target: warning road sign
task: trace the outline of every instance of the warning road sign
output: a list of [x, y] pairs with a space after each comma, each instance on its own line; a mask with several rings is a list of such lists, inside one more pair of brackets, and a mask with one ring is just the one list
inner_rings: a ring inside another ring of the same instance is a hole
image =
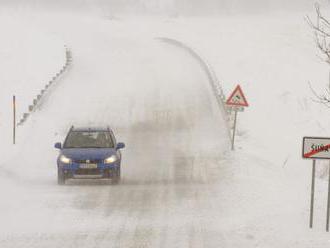
[[303, 158], [314, 159], [330, 159], [330, 138], [318, 137], [304, 137], [303, 140]]
[[232, 93], [226, 102], [227, 105], [238, 106], [247, 107], [249, 106], [247, 101], [239, 84]]

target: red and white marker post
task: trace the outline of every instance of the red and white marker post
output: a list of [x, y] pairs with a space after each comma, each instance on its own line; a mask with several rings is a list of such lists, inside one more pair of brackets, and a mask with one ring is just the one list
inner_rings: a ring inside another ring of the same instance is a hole
[[13, 143], [15, 146], [16, 142], [16, 97], [17, 96], [13, 95]]
[[244, 108], [249, 106], [249, 105], [243, 92], [239, 84], [237, 86], [229, 97], [226, 103], [227, 106], [233, 109], [234, 113], [234, 121], [232, 139], [232, 145], [231, 149], [234, 150], [234, 146], [236, 130], [237, 122], [237, 115], [239, 111], [244, 111]]

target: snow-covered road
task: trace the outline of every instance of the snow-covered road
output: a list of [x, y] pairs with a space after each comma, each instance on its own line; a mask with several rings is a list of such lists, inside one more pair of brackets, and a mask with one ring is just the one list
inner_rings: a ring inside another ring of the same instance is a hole
[[[20, 138], [15, 156], [5, 164], [7, 173], [13, 180], [7, 183], [13, 186], [12, 193], [5, 206], [6, 216], [2, 216], [0, 242], [0, 247], [220, 247], [223, 239], [216, 226], [219, 221], [219, 210], [214, 204], [213, 199], [220, 191], [212, 182], [219, 180], [214, 174], [229, 146], [228, 133], [204, 72], [198, 63], [186, 52], [158, 41], [150, 37], [140, 37], [126, 34], [122, 35], [106, 32], [106, 26], [84, 26], [80, 28], [73, 24], [59, 31], [67, 39], [73, 52], [74, 62], [64, 79], [56, 85], [43, 101], [39, 111], [35, 112], [29, 122], [19, 130]], [[113, 186], [101, 181], [78, 180], [70, 181], [68, 186], [61, 187], [56, 184], [56, 151], [52, 145], [57, 141], [62, 141], [71, 125], [111, 125], [117, 135], [117, 139], [126, 143], [127, 148], [123, 152], [123, 179], [120, 185]]]
[[[328, 79], [328, 66], [319, 62], [310, 31], [303, 19], [306, 13], [277, 13], [256, 15], [200, 17], [176, 16], [113, 16], [67, 11], [15, 9], [4, 11], [3, 30], [6, 38], [2, 43], [0, 64], [8, 67], [0, 77], [1, 92], [0, 97], [0, 248], [28, 247], [222, 247], [321, 248], [329, 246], [329, 235], [324, 231], [327, 182], [326, 177], [328, 164], [318, 164], [315, 210], [315, 228], [308, 229], [310, 185], [310, 161], [301, 161], [301, 139], [305, 134], [328, 136], [329, 119], [326, 111], [313, 101], [307, 81], [311, 80], [319, 93]], [[120, 185], [109, 185], [104, 181], [75, 180], [63, 187], [57, 186], [55, 161], [58, 151], [53, 148], [55, 142], [62, 141], [71, 125], [81, 126], [110, 125], [117, 135], [118, 141], [124, 141], [127, 147], [123, 150], [123, 179]], [[239, 82], [251, 106], [239, 116], [236, 148], [234, 152], [228, 152], [228, 133], [210, 87], [207, 76], [196, 59], [184, 49], [158, 41], [155, 37], [169, 37], [186, 43], [199, 51], [211, 63], [221, 82], [226, 96]], [[73, 51], [73, 64], [42, 100], [41, 104], [24, 125], [18, 128], [17, 146], [11, 145], [11, 96], [17, 91], [19, 111], [23, 112], [34, 96], [63, 61], [63, 47], [64, 43]], [[26, 44], [16, 50], [20, 40], [25, 40]]]

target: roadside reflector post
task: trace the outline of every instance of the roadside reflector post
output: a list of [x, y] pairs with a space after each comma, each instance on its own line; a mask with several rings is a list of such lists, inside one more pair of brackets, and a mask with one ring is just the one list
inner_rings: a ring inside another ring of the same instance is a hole
[[328, 192], [327, 207], [327, 214], [326, 227], [326, 231], [329, 232], [329, 227], [330, 211], [330, 164], [329, 162], [329, 166], [328, 170], [329, 168], [328, 175], [329, 173], [328, 180]]
[[311, 229], [313, 226], [314, 204], [314, 200], [315, 184], [315, 166], [316, 160], [313, 160], [312, 173], [312, 177], [311, 190], [311, 194], [310, 211], [310, 220], [309, 225]]
[[235, 136], [236, 135], [237, 117], [238, 111], [244, 111], [244, 107], [248, 107], [249, 106], [244, 94], [239, 84], [236, 87], [229, 97], [226, 102], [227, 107], [234, 111], [234, 121], [232, 137], [231, 144], [231, 150], [234, 150]]
[[17, 96], [13, 95], [13, 144], [16, 144], [16, 97]]

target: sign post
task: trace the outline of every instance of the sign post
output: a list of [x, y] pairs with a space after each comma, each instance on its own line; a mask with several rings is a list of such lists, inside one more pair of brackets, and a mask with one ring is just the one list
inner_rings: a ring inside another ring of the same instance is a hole
[[247, 101], [241, 88], [240, 85], [237, 85], [237, 86], [229, 97], [227, 101], [226, 100], [226, 105], [230, 107], [234, 112], [234, 121], [232, 137], [232, 143], [231, 141], [232, 146], [231, 149], [234, 150], [235, 136], [236, 134], [237, 118], [238, 111], [243, 111], [244, 109], [244, 107], [248, 107], [249, 106]]
[[330, 164], [329, 162], [329, 166], [328, 170], [329, 168], [328, 184], [328, 192], [327, 207], [327, 214], [326, 227], [326, 231], [329, 232], [329, 227], [330, 211]]
[[[310, 215], [310, 221], [309, 225], [311, 229], [313, 226], [314, 198], [315, 186], [315, 171], [316, 159], [320, 160], [323, 159], [330, 160], [330, 138], [320, 137], [303, 137], [303, 158], [308, 159], [313, 159], [312, 177], [311, 192]], [[328, 191], [327, 208], [326, 227], [326, 231], [329, 232], [330, 210], [330, 163], [329, 165]]]
[[311, 194], [310, 211], [310, 223], [309, 225], [311, 229], [313, 227], [313, 223], [314, 207], [314, 200], [315, 184], [315, 165], [316, 161], [314, 160], [313, 159], [312, 173], [312, 177], [311, 190]]
[[233, 133], [232, 136], [232, 145], [231, 149], [234, 150], [235, 135], [236, 131], [237, 119], [237, 115], [238, 111], [236, 108], [234, 111], [235, 114], [234, 119]]

